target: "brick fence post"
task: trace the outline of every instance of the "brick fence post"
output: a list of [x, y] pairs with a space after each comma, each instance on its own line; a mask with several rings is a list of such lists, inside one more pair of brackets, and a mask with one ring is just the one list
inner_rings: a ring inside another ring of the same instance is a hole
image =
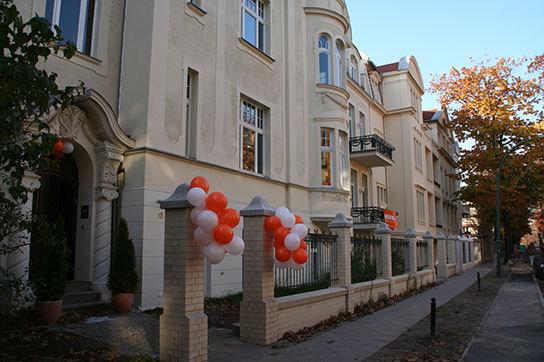
[[405, 231], [404, 237], [408, 242], [408, 274], [412, 275], [417, 273], [417, 252], [416, 235], [414, 231], [410, 228]]
[[179, 185], [168, 199], [160, 202], [160, 207], [165, 210], [164, 275], [164, 311], [160, 318], [160, 359], [166, 361], [206, 361], [208, 356], [207, 317], [204, 313], [204, 260], [203, 250], [193, 240], [194, 227], [190, 220], [191, 205], [187, 201], [188, 184]]
[[[434, 238], [430, 231], [428, 231], [424, 234], [423, 238], [427, 245], [427, 251], [426, 255], [427, 263], [427, 269], [433, 270], [433, 275], [434, 273], [434, 264], [435, 266], [434, 259]], [[435, 279], [433, 276], [433, 280]]]
[[334, 230], [338, 236], [337, 241], [337, 256], [336, 260], [337, 276], [337, 280], [334, 284], [334, 286], [347, 286], [351, 284], [351, 228], [353, 224], [346, 219], [345, 215], [341, 213], [337, 213], [334, 220], [328, 223], [328, 227]]
[[473, 264], [475, 263], [475, 253], [474, 242], [471, 236], [468, 236], [470, 259], [469, 261]]
[[275, 214], [275, 210], [270, 207], [264, 198], [256, 196], [246, 208], [240, 211], [240, 215], [244, 217], [243, 238], [245, 242], [245, 248], [243, 256], [243, 299], [240, 305], [240, 337], [243, 342], [262, 345], [268, 345], [276, 341], [277, 308], [274, 296], [274, 263], [273, 232], [266, 229], [265, 224], [266, 218]]
[[455, 242], [456, 240], [454, 235], [450, 234], [447, 238], [447, 264], [457, 263], [456, 262], [456, 246]]
[[378, 271], [378, 278], [391, 278], [392, 276], [391, 238], [391, 230], [383, 221], [379, 226], [374, 232], [375, 235], [381, 238], [381, 244], [379, 250], [379, 257], [382, 262], [379, 263], [381, 267]]
[[437, 241], [437, 255], [438, 259], [437, 278], [447, 278], [448, 276], [447, 264], [446, 251], [446, 238], [442, 233], [438, 233], [440, 234], [436, 237]]
[[457, 272], [462, 274], [463, 270], [463, 262], [464, 262], [463, 258], [464, 250], [463, 246], [463, 241], [459, 235], [455, 235], [454, 238], [454, 242], [456, 246], [456, 256]]

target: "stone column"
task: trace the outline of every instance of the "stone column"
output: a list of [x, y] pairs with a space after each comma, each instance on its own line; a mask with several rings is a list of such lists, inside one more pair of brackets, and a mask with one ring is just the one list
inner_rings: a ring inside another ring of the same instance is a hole
[[456, 262], [456, 247], [455, 242], [456, 240], [454, 235], [450, 234], [447, 238], [447, 264], [457, 263]]
[[244, 218], [243, 238], [245, 242], [245, 248], [243, 256], [243, 299], [240, 305], [240, 337], [243, 342], [264, 345], [269, 345], [278, 339], [276, 332], [277, 317], [276, 313], [277, 307], [274, 298], [274, 285], [275, 281], [274, 270], [274, 263], [273, 232], [266, 229], [265, 224], [266, 218], [275, 214], [275, 210], [270, 207], [264, 198], [256, 196], [246, 208], [240, 211], [240, 215]]
[[430, 231], [428, 231], [424, 234], [423, 238], [427, 245], [426, 255], [427, 263], [427, 269], [432, 269], [434, 274], [434, 264], [435, 266], [434, 259], [434, 238]]
[[468, 236], [469, 248], [470, 261], [473, 265], [475, 262], [475, 253], [474, 242], [471, 236]]
[[408, 266], [407, 270], [408, 274], [412, 275], [417, 273], [417, 252], [416, 235], [414, 231], [410, 228], [408, 228], [403, 237], [408, 241]]
[[439, 278], [447, 278], [448, 276], [447, 264], [446, 251], [446, 238], [441, 232], [437, 237], [437, 255], [438, 259], [437, 276]]
[[164, 282], [164, 311], [160, 319], [160, 361], [206, 361], [208, 357], [207, 347], [208, 343], [207, 332], [207, 317], [204, 313], [204, 256], [202, 248], [195, 243], [193, 239], [194, 227], [190, 220], [191, 207], [187, 200], [186, 195], [189, 188], [189, 184], [181, 184], [168, 199], [160, 202], [160, 207], [165, 210]]
[[383, 221], [379, 226], [374, 232], [376, 236], [381, 238], [381, 244], [379, 249], [379, 253], [378, 257], [380, 258], [381, 262], [379, 263], [381, 267], [378, 271], [378, 278], [391, 278], [392, 276], [391, 237], [391, 230]]
[[117, 187], [115, 186], [117, 181], [117, 172], [119, 165], [123, 158], [121, 149], [106, 141], [95, 147], [100, 169], [98, 176], [98, 184], [95, 189], [95, 201], [94, 223], [95, 227], [94, 234], [92, 277], [93, 284], [102, 292], [109, 293], [106, 284], [110, 268], [112, 221], [112, 201], [118, 197]]
[[337, 213], [335, 219], [328, 223], [328, 227], [338, 234], [337, 245], [337, 257], [336, 261], [337, 273], [337, 280], [334, 284], [334, 286], [347, 286], [351, 284], [351, 232], [352, 222], [348, 221], [344, 214], [340, 213]]
[[463, 242], [460, 236], [456, 235], [455, 237], [454, 235], [454, 242], [456, 246], [456, 256], [457, 272], [462, 274], [463, 270]]

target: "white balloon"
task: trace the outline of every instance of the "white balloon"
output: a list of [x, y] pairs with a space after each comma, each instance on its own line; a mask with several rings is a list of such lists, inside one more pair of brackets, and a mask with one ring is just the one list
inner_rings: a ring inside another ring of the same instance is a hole
[[212, 242], [211, 244], [206, 247], [205, 254], [206, 260], [211, 264], [217, 264], [221, 262], [224, 258], [225, 254], [225, 250], [215, 242]]
[[206, 246], [210, 244], [214, 241], [213, 234], [214, 233], [209, 232], [205, 232], [201, 227], [197, 227], [194, 232], [194, 238], [198, 245], [202, 246]]
[[277, 268], [281, 269], [285, 269], [286, 268], [290, 265], [289, 262], [290, 261], [282, 262], [278, 261], [275, 257], [274, 259], [274, 264]]
[[308, 232], [308, 228], [303, 224], [295, 224], [291, 229], [291, 233], [293, 233], [297, 235], [300, 239], [304, 239], [307, 236]]
[[281, 218], [281, 215], [288, 214], [290, 214], [290, 210], [285, 207], [280, 207], [276, 210], [275, 215], [276, 216]]
[[243, 240], [240, 238], [236, 236], [234, 236], [232, 240], [228, 243], [224, 245], [225, 250], [229, 253], [233, 255], [238, 255], [242, 254], [245, 245]]
[[72, 143], [68, 141], [64, 141], [64, 145], [62, 151], [63, 153], [68, 154], [72, 153], [74, 151], [74, 147], [73, 143]]
[[190, 218], [192, 222], [195, 226], [198, 226], [198, 217], [202, 211], [206, 210], [205, 206], [201, 205], [201, 206], [194, 207], [191, 211], [190, 216]]
[[299, 248], [300, 244], [301, 244], [300, 239], [298, 235], [293, 233], [290, 233], [285, 237], [284, 242], [285, 246], [288, 250], [293, 251]]
[[206, 198], [206, 194], [205, 192], [202, 188], [194, 187], [187, 192], [187, 199], [190, 204], [196, 207], [197, 206], [201, 206], [205, 200]]
[[208, 210], [203, 210], [200, 214], [197, 219], [197, 223], [199, 227], [201, 227], [204, 231], [209, 232], [210, 232], [217, 226], [218, 222], [218, 218], [216, 213], [212, 211]]
[[283, 227], [288, 228], [288, 229], [293, 227], [295, 225], [296, 219], [294, 215], [290, 213], [286, 214], [282, 214], [280, 217], [281, 223]]

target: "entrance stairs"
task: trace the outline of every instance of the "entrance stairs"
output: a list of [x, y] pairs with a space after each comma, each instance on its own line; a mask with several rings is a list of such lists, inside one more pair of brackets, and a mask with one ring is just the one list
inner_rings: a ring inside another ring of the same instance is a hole
[[91, 281], [82, 281], [78, 280], [76, 281], [67, 281], [66, 291], [63, 297], [63, 303], [62, 308], [67, 309], [90, 306], [105, 304], [109, 303], [109, 301], [103, 301], [102, 298], [101, 292], [93, 290], [91, 287], [92, 283]]

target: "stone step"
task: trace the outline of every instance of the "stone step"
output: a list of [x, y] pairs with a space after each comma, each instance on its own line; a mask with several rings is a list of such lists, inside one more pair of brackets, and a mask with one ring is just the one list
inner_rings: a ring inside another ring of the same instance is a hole
[[65, 293], [67, 294], [86, 291], [92, 291], [91, 287], [92, 283], [91, 281], [81, 280], [75, 280], [71, 281], [67, 281], [66, 284], [66, 291]]
[[101, 301], [96, 301], [80, 303], [71, 304], [65, 305], [63, 303], [62, 309], [65, 310], [70, 310], [80, 308], [84, 309], [88, 309], [88, 307], [99, 307], [101, 310], [102, 308], [111, 306], [111, 302], [108, 300], [99, 300]]
[[101, 293], [97, 291], [87, 290], [89, 291], [82, 291], [70, 293], [66, 293], [63, 297], [63, 305], [68, 306], [74, 304], [89, 303], [93, 303], [100, 302], [102, 298], [101, 297]]

